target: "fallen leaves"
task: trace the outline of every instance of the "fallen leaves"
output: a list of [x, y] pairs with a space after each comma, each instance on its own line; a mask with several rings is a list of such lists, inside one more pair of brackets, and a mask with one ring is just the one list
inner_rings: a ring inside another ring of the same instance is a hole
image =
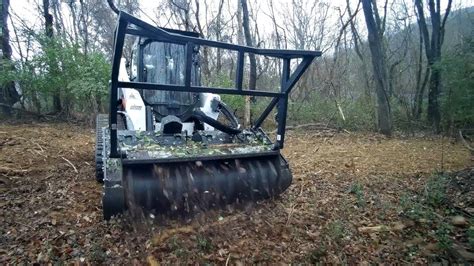
[[[124, 218], [106, 222], [102, 220], [101, 200], [102, 186], [94, 181], [94, 135], [92, 130], [64, 124], [38, 124], [32, 125], [0, 126], [0, 236], [0, 264], [43, 263], [65, 262], [72, 264], [145, 264], [149, 265], [199, 263], [244, 265], [248, 264], [307, 263], [348, 264], [394, 263], [424, 263], [441, 252], [434, 238], [424, 234], [431, 229], [431, 220], [422, 217], [414, 222], [402, 218], [398, 207], [402, 194], [422, 188], [428, 174], [439, 168], [441, 149], [440, 139], [406, 138], [387, 139], [380, 136], [354, 133], [322, 135], [317, 132], [289, 132], [284, 152], [294, 175], [293, 185], [280, 197], [268, 201], [230, 206], [226, 209], [210, 211], [187, 220], [169, 219], [157, 216], [140, 226]], [[469, 213], [473, 213], [472, 196], [472, 174], [460, 173], [449, 188], [453, 206], [465, 211], [461, 219], [454, 215], [447, 220], [461, 233], [469, 229]], [[472, 164], [466, 151], [462, 146], [456, 144], [443, 147], [445, 169], [456, 170]], [[459, 256], [469, 260], [473, 250], [463, 245], [454, 247]]]
[[452, 217], [451, 221], [453, 225], [463, 227], [469, 225], [469, 224], [468, 220], [464, 217], [459, 215]]
[[387, 231], [402, 231], [406, 226], [402, 223], [396, 223], [392, 226], [382, 225], [373, 226], [359, 227], [358, 230], [361, 233], [371, 233]]
[[464, 247], [458, 245], [454, 245], [453, 248], [454, 253], [460, 257], [461, 258], [467, 261], [474, 262], [474, 252], [467, 251]]
[[192, 227], [188, 226], [186, 226], [184, 227], [176, 228], [164, 230], [162, 233], [157, 235], [153, 237], [152, 242], [154, 245], [158, 245], [164, 242], [169, 238], [178, 234], [190, 234], [195, 232], [195, 231]]
[[155, 258], [154, 256], [150, 255], [147, 258], [147, 262], [149, 266], [158, 266], [159, 264]]

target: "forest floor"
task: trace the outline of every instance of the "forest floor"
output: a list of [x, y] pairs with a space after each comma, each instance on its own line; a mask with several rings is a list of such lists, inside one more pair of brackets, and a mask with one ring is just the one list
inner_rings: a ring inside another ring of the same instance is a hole
[[437, 261], [444, 262], [474, 262], [474, 158], [461, 144], [445, 138], [421, 136], [415, 137], [398, 136], [388, 139], [380, 135], [356, 133], [289, 132], [284, 153], [290, 163], [294, 176], [293, 184], [280, 198], [231, 209], [210, 211], [185, 221], [162, 218], [134, 223], [125, 218], [104, 222], [102, 218], [101, 200], [102, 186], [94, 180], [94, 131], [74, 125], [38, 123], [17, 125], [0, 125], [0, 264], [18, 264], [22, 262], [55, 262], [123, 264], [144, 263], [206, 262], [223, 264], [262, 263], [312, 263], [317, 262], [340, 263], [424, 263]]

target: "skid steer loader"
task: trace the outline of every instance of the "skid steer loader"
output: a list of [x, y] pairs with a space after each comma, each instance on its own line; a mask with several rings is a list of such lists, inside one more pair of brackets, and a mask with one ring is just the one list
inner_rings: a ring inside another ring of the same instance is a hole
[[[103, 183], [103, 213], [106, 220], [131, 208], [139, 208], [145, 212], [153, 214], [169, 214], [179, 212], [192, 212], [242, 201], [266, 199], [281, 193], [291, 185], [292, 177], [288, 164], [279, 152], [284, 145], [288, 98], [289, 93], [314, 59], [322, 54], [318, 51], [261, 49], [202, 39], [196, 33], [155, 27], [124, 12], [120, 12], [115, 33], [110, 92], [110, 111], [108, 115], [98, 114], [96, 133], [96, 179]], [[237, 54], [235, 73], [235, 83], [233, 88], [221, 88], [201, 86], [200, 77], [199, 50], [204, 46], [232, 51]], [[271, 90], [243, 90], [244, 64], [245, 54], [253, 54], [282, 59], [282, 75], [280, 88]], [[221, 99], [222, 94], [269, 97], [271, 101], [250, 128], [242, 128], [233, 112]], [[263, 122], [275, 107], [277, 128], [276, 140], [271, 140], [261, 128]], [[136, 40], [128, 65], [123, 57], [124, 44], [127, 34]]]

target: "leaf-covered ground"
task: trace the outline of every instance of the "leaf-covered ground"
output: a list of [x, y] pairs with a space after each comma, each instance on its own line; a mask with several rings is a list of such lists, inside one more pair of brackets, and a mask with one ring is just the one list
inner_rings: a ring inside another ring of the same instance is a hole
[[[294, 175], [294, 182], [285, 194], [274, 200], [206, 212], [188, 220], [172, 220], [161, 217], [133, 223], [126, 218], [107, 223], [102, 220], [101, 199], [101, 185], [94, 181], [94, 131], [77, 126], [64, 124], [24, 124], [20, 125], [0, 125], [0, 264], [27, 262], [74, 262], [116, 264], [145, 263], [208, 262], [221, 264], [295, 262], [311, 263], [315, 262], [348, 263], [412, 262], [423, 263], [435, 261], [474, 261], [474, 230], [472, 217], [474, 208], [472, 157], [462, 145], [448, 139], [421, 137], [396, 137], [389, 139], [374, 134], [299, 132], [290, 132], [284, 153], [290, 162]], [[443, 170], [448, 174], [437, 174], [437, 170]]]

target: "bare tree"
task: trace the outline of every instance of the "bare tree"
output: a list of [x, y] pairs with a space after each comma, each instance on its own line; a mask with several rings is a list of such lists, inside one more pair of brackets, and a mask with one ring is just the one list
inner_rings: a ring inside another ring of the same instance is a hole
[[[273, 26], [273, 31], [272, 36], [271, 36], [274, 42], [273, 44], [275, 48], [279, 49], [283, 48], [287, 48], [288, 44], [288, 42], [285, 29], [278, 23], [278, 18], [277, 18], [274, 5], [273, 0], [268, 0], [269, 11], [270, 11], [267, 15], [264, 11], [265, 16], [266, 15], [271, 19]], [[280, 60], [276, 59], [277, 60], [270, 60], [273, 61], [273, 68], [276, 72], [277, 73], [281, 73], [281, 67]]]
[[[334, 48], [333, 40], [337, 38], [337, 32], [329, 33], [334, 36], [329, 37], [327, 30], [327, 22], [330, 6], [327, 2], [310, 0], [292, 0], [287, 4], [280, 7], [279, 15], [287, 20], [284, 26], [286, 31], [284, 32], [288, 39], [289, 46], [296, 49], [311, 49], [320, 50], [324, 53], [329, 49]], [[308, 73], [302, 76], [291, 97], [292, 100], [300, 100], [305, 101], [310, 98], [314, 91], [312, 84], [317, 84], [314, 73], [318, 67], [314, 65], [309, 68]], [[329, 42], [325, 40], [331, 40]], [[314, 74], [308, 74], [312, 72]]]
[[69, 1], [68, 4], [70, 11], [70, 16], [72, 20], [72, 24], [71, 26], [73, 33], [73, 37], [71, 41], [77, 45], [78, 45], [79, 40], [78, 25], [78, 20], [77, 15], [78, 13], [76, 9], [76, 3], [73, 1]]
[[433, 66], [439, 62], [441, 58], [441, 50], [444, 39], [445, 24], [450, 13], [452, 2], [452, 0], [448, 0], [447, 7], [442, 20], [441, 19], [441, 7], [440, 0], [428, 0], [428, 8], [430, 13], [431, 23], [431, 36], [430, 36], [424, 12], [424, 7], [421, 0], [415, 0], [415, 4], [418, 18], [418, 22], [424, 43], [426, 57], [428, 62], [428, 67], [431, 73], [429, 85], [427, 118], [431, 122], [433, 127], [436, 132], [440, 132], [440, 124], [441, 116], [439, 104], [439, 98], [441, 83], [441, 71]]
[[[351, 31], [354, 51], [355, 51], [362, 64], [362, 66], [360, 70], [361, 71], [363, 76], [363, 80], [365, 81], [365, 90], [364, 90], [367, 97], [370, 97], [370, 90], [369, 92], [370, 85], [370, 81], [369, 81], [367, 65], [365, 56], [364, 56], [361, 48], [362, 44], [362, 42], [355, 23], [355, 12], [357, 12], [357, 8], [353, 15], [353, 13], [352, 13], [349, 0], [346, 0], [346, 3], [349, 17], [353, 17], [354, 18], [349, 20]], [[358, 4], [359, 6], [360, 2], [360, 0]]]
[[377, 101], [377, 121], [379, 131], [383, 134], [390, 136], [392, 129], [391, 112], [388, 94], [388, 77], [387, 68], [383, 43], [383, 34], [385, 26], [385, 15], [382, 20], [378, 12], [377, 5], [375, 0], [362, 0], [362, 4], [366, 23], [368, 32], [368, 40], [372, 58], [372, 62], [373, 72], [375, 80]]
[[[48, 39], [49, 42], [51, 42], [54, 36], [53, 25], [53, 17], [50, 13], [50, 4], [49, 0], [43, 0], [43, 8], [44, 24], [45, 34]], [[60, 88], [54, 88], [53, 93], [53, 110], [56, 114], [57, 113], [61, 112], [62, 108], [61, 103], [60, 92]], [[54, 59], [50, 61], [50, 71], [54, 72], [58, 70], [57, 61], [56, 63]]]
[[[253, 42], [250, 30], [249, 15], [249, 11], [247, 3], [247, 0], [241, 0], [242, 10], [242, 23], [246, 45], [251, 47], [253, 46]], [[255, 90], [256, 86], [256, 79], [257, 75], [256, 64], [256, 59], [255, 54], [250, 53], [249, 55], [248, 53], [250, 67], [249, 86], [249, 90]]]
[[[211, 74], [211, 73], [209, 65], [209, 51], [208, 47], [204, 46], [202, 49], [202, 56], [201, 65], [202, 73], [206, 81], [210, 78]], [[202, 38], [205, 38], [205, 35], [203, 27], [200, 21], [200, 2], [199, 0], [195, 0], [196, 11], [195, 12], [196, 27], [199, 33]], [[207, 2], [204, 3], [207, 4]]]
[[179, 20], [176, 21], [179, 27], [183, 26], [185, 31], [191, 31], [194, 27], [191, 21], [191, 1], [189, 0], [168, 0], [169, 7], [170, 9], [176, 16]]
[[87, 4], [86, 4], [84, 0], [79, 0], [80, 6], [80, 13], [79, 17], [80, 21], [79, 26], [79, 30], [83, 39], [83, 49], [85, 54], [87, 55], [89, 47], [89, 35], [88, 26], [89, 8]]
[[[215, 30], [216, 40], [218, 40], [218, 41], [222, 39], [222, 12], [224, 1], [225, 0], [220, 0], [219, 2], [218, 9], [216, 17]], [[221, 49], [217, 49], [217, 55], [216, 60], [217, 58], [216, 67], [216, 72], [219, 74], [221, 72], [222, 66], [222, 60]]]
[[90, 19], [91, 20], [87, 22], [89, 29], [91, 28], [95, 29], [93, 31], [89, 31], [89, 45], [91, 50], [100, 51], [109, 56], [111, 56], [113, 47], [114, 31], [116, 20], [115, 16], [119, 10], [116, 6], [112, 0], [102, 1], [104, 0], [88, 0], [84, 2], [90, 7], [88, 8]]
[[412, 113], [415, 119], [419, 119], [421, 116], [423, 108], [423, 98], [426, 86], [428, 82], [430, 74], [429, 68], [425, 68], [424, 75], [422, 75], [423, 71], [423, 36], [421, 27], [417, 27], [419, 28], [419, 38], [418, 59], [416, 65], [417, 70], [416, 71], [416, 77], [415, 96]]
[[45, 33], [48, 38], [52, 38], [54, 33], [53, 32], [53, 17], [50, 13], [49, 11], [50, 9], [50, 1], [48, 0], [43, 0], [43, 15], [45, 20], [44, 24], [45, 28]]
[[67, 37], [72, 40], [72, 35], [66, 30], [67, 28], [65, 25], [64, 20], [62, 15], [61, 4], [59, 0], [52, 0], [50, 3], [50, 7], [52, 10], [53, 20], [56, 30], [57, 35], [58, 35], [65, 38]]
[[[8, 27], [9, 5], [10, 4], [9, 0], [1, 0], [0, 5], [1, 18], [0, 33], [0, 54], [1, 52], [0, 69], [3, 71], [7, 70], [12, 70], [14, 67], [12, 63], [12, 49], [10, 45], [10, 39]], [[1, 110], [5, 115], [9, 115], [11, 111], [11, 107], [20, 99], [19, 95], [15, 88], [14, 81], [9, 81], [0, 85], [0, 104], [2, 104]]]
[[[243, 34], [247, 46], [253, 46], [252, 38], [250, 30], [249, 13], [248, 5], [247, 4], [247, 0], [240, 0], [242, 19], [241, 25], [243, 30]], [[249, 90], [255, 90], [256, 88], [257, 71], [255, 54], [250, 53], [248, 55], [250, 67], [249, 84]], [[251, 122], [251, 115], [250, 106], [251, 98], [248, 96], [245, 97], [244, 124], [246, 126], [250, 126]]]

